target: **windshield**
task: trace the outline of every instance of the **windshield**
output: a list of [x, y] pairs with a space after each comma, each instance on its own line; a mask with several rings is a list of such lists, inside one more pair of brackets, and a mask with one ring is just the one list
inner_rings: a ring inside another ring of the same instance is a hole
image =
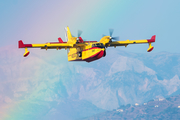
[[104, 43], [95, 43], [97, 44], [92, 44], [92, 48], [93, 47], [105, 48], [106, 47], [102, 44]]

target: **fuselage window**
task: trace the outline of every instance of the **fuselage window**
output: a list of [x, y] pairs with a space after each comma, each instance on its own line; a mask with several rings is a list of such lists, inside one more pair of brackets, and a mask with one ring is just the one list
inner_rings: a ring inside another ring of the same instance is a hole
[[103, 44], [104, 43], [95, 43], [97, 44], [92, 44], [92, 48], [93, 47], [105, 48]]

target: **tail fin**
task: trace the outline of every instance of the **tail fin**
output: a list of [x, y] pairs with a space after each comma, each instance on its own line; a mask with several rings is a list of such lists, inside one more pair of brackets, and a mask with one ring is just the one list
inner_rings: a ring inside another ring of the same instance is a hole
[[66, 35], [65, 36], [68, 43], [69, 40], [70, 42], [72, 37], [69, 27], [67, 27], [65, 28], [66, 32]]

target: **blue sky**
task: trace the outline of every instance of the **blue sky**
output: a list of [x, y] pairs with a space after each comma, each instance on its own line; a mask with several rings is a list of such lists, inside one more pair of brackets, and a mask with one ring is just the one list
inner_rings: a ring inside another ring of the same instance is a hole
[[[143, 39], [150, 38], [153, 34], [157, 35], [156, 43], [153, 44], [155, 48], [153, 52], [160, 52], [164, 51], [176, 53], [179, 53], [180, 33], [179, 35], [180, 22], [179, 24], [180, 18], [180, 7], [179, 9], [180, 1], [178, 0], [172, 0], [174, 1], [166, 0], [135, 0], [137, 1], [129, 0], [101, 0], [97, 1], [95, 0], [89, 1], [79, 0], [75, 1], [71, 0], [65, 1], [53, 1], [48, 0], [42, 1], [29, 0], [25, 1], [21, 0], [4, 0], [0, 2], [0, 11], [1, 17], [0, 21], [1, 25], [0, 29], [1, 35], [1, 43], [0, 47], [6, 46], [10, 44], [17, 45], [18, 40], [22, 39], [26, 43], [44, 43], [50, 41], [57, 41], [57, 39], [60, 35], [64, 40], [64, 27], [69, 26], [72, 34], [76, 35], [78, 29], [83, 31], [82, 37], [88, 40], [95, 40], [99, 41], [103, 33], [109, 35], [108, 31], [109, 27], [114, 29], [114, 36], [119, 36], [120, 40], [133, 39]], [[122, 47], [117, 49], [133, 52], [145, 53], [149, 45], [130, 45], [126, 48]]]

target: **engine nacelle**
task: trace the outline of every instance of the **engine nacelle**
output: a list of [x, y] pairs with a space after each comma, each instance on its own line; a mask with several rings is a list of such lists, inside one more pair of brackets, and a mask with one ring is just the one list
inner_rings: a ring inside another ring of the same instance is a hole
[[76, 41], [77, 39], [77, 43], [83, 43], [84, 42], [82, 38], [81, 37], [77, 37]]

